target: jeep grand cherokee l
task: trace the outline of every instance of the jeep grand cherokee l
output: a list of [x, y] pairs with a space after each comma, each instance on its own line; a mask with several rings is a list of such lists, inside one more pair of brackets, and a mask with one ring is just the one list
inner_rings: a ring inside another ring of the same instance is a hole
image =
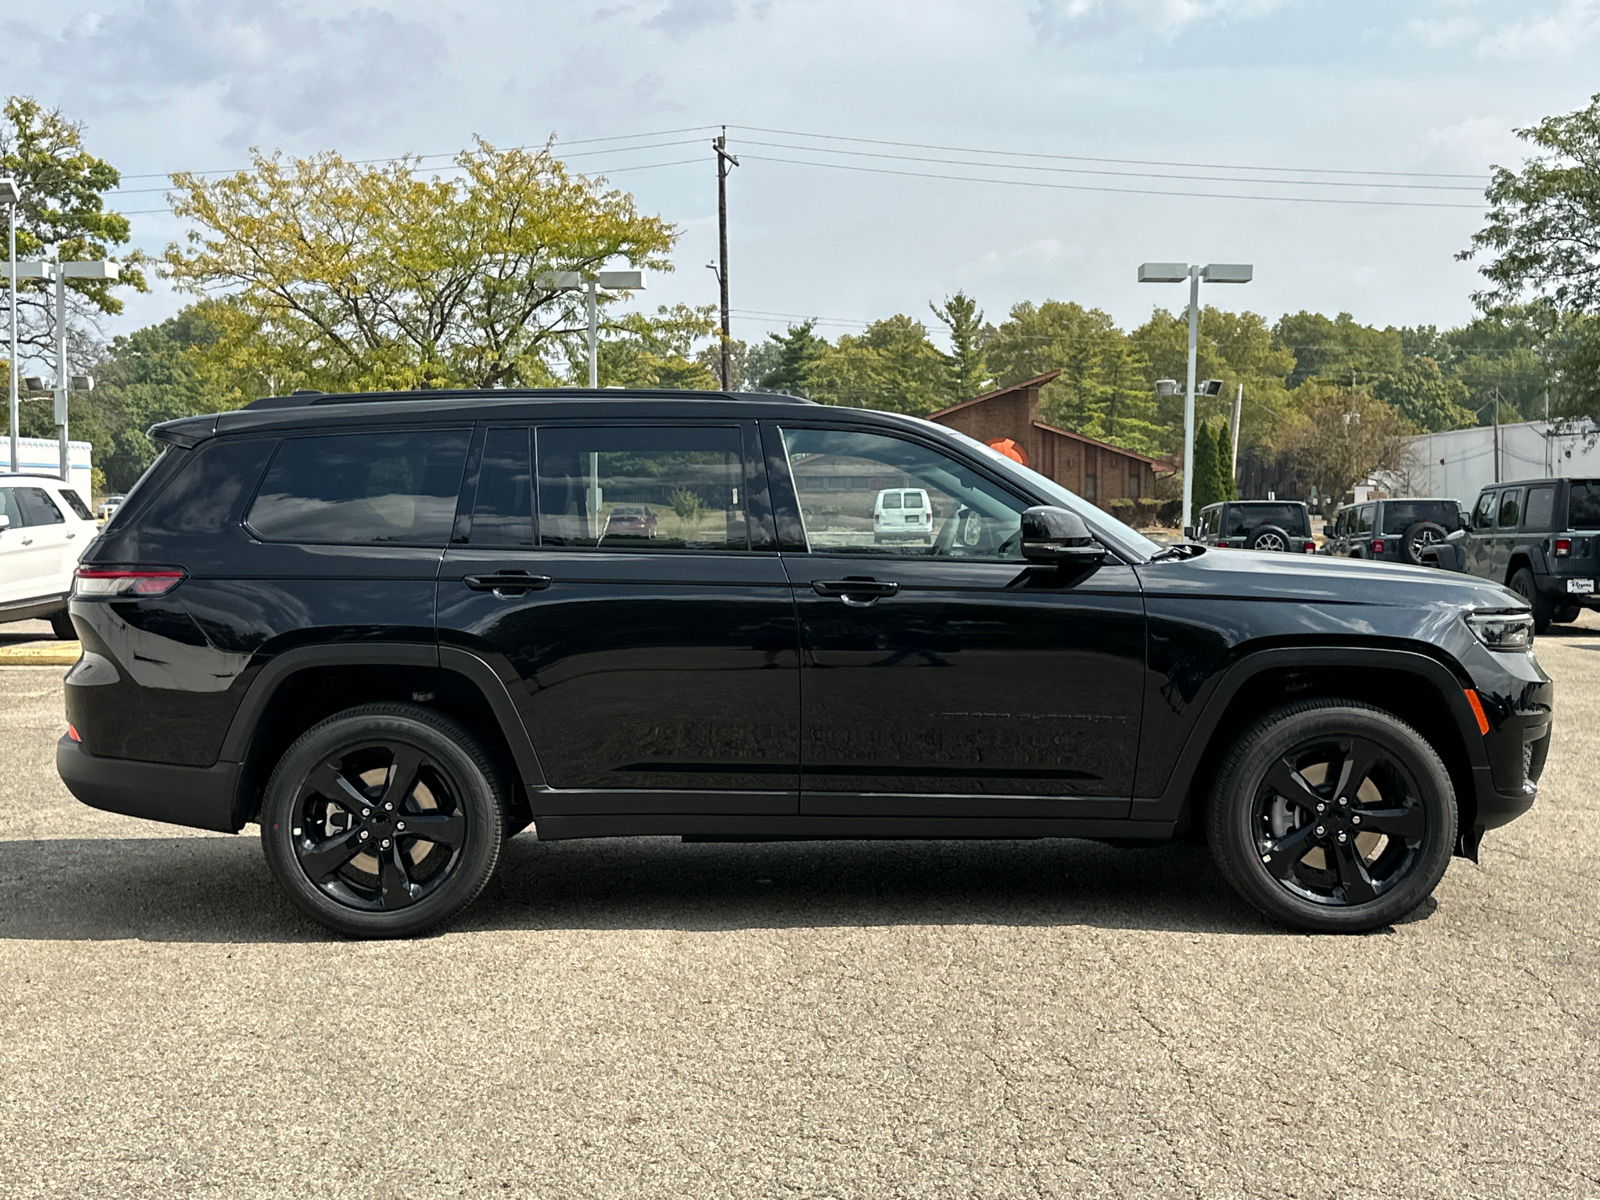
[[[1080, 837], [1148, 845], [1202, 830], [1228, 882], [1269, 915], [1309, 930], [1356, 931], [1395, 921], [1430, 895], [1451, 858], [1532, 805], [1551, 736], [1552, 685], [1533, 657], [1527, 604], [1497, 584], [1417, 568], [1156, 544], [1042, 476], [960, 434], [915, 418], [757, 395], [496, 391], [286, 397], [156, 427], [164, 451], [85, 557], [70, 606], [84, 651], [66, 679], [67, 732], [57, 747], [60, 775], [83, 802], [120, 813], [228, 832], [258, 822], [270, 869], [295, 903], [320, 922], [354, 936], [409, 935], [454, 915], [486, 886], [505, 838], [531, 822], [542, 839], [648, 834], [727, 839]], [[890, 489], [925, 490], [936, 515], [928, 544], [877, 539], [875, 498]], [[606, 537], [609, 513], [645, 505], [660, 518], [651, 536]]]

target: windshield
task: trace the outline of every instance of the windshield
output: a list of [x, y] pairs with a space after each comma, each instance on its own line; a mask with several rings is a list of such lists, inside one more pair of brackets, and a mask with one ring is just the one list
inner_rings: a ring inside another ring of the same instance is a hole
[[944, 432], [960, 440], [967, 447], [981, 453], [989, 462], [1011, 476], [1020, 478], [1026, 485], [1048, 496], [1054, 504], [1078, 514], [1092, 529], [1105, 533], [1137, 556], [1147, 559], [1162, 551], [1163, 547], [1128, 525], [1046, 477], [965, 434], [943, 426]]
[[1384, 503], [1383, 533], [1389, 535], [1402, 535], [1414, 524], [1421, 521], [1433, 522], [1440, 525], [1448, 532], [1456, 530], [1459, 526], [1459, 508], [1453, 500], [1391, 500]]
[[1309, 524], [1305, 507], [1298, 503], [1263, 503], [1250, 505], [1230, 504], [1227, 509], [1227, 526], [1223, 536], [1234, 537], [1247, 535], [1263, 525], [1274, 525], [1295, 536], [1309, 536]]

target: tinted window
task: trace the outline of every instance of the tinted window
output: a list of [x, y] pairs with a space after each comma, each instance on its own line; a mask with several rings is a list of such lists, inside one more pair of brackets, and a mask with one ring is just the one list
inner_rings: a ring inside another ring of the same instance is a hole
[[[783, 437], [810, 551], [815, 552], [1020, 560], [1020, 514], [1025, 505], [965, 465], [934, 449], [896, 438], [841, 430], [784, 429]], [[933, 516], [931, 528], [920, 523], [902, 535], [880, 534], [874, 529], [874, 499], [880, 491], [914, 484], [930, 497]]]
[[1530, 488], [1528, 492], [1523, 517], [1525, 528], [1541, 530], [1550, 528], [1554, 512], [1554, 500], [1555, 488], [1551, 486]]
[[251, 528], [264, 539], [307, 543], [380, 544], [443, 546], [450, 533], [470, 436], [464, 430], [326, 435], [287, 439], [274, 458], [248, 516]]
[[[743, 491], [742, 434], [736, 427], [541, 427], [536, 434], [540, 544], [561, 547], [721, 550], [748, 550]], [[617, 514], [618, 505], [631, 511]]]
[[1309, 526], [1305, 510], [1301, 505], [1292, 503], [1270, 504], [1232, 505], [1227, 508], [1227, 527], [1224, 536], [1231, 537], [1246, 536], [1262, 525], [1276, 526], [1293, 535], [1309, 536]]
[[41, 488], [19, 487], [14, 490], [14, 497], [21, 514], [20, 524], [24, 526], [39, 526], [64, 523], [65, 518], [46, 490]]
[[94, 520], [93, 515], [76, 491], [72, 489], [62, 489], [60, 495], [80, 520]]
[[1511, 489], [1502, 493], [1498, 513], [1497, 525], [1501, 528], [1515, 528], [1519, 522], [1520, 505], [1522, 493], [1522, 489]]
[[535, 543], [531, 475], [531, 438], [529, 429], [490, 428], [486, 433], [478, 486], [472, 516], [470, 543], [476, 546], [532, 547]]
[[1497, 493], [1490, 491], [1481, 494], [1474, 511], [1473, 520], [1473, 527], [1477, 529], [1487, 528], [1492, 525], [1495, 511]]
[[1600, 481], [1586, 482], [1573, 482], [1570, 487], [1567, 528], [1589, 530], [1600, 529]]
[[1386, 502], [1383, 506], [1383, 533], [1391, 535], [1401, 535], [1416, 522], [1425, 521], [1437, 523], [1448, 531], [1455, 530], [1460, 512], [1455, 502], [1446, 500], [1432, 501], [1399, 500]]
[[275, 439], [251, 438], [225, 438], [208, 441], [195, 449], [153, 501], [143, 517], [134, 516], [141, 529], [180, 534], [217, 533], [234, 513], [241, 495], [250, 493], [276, 443]]

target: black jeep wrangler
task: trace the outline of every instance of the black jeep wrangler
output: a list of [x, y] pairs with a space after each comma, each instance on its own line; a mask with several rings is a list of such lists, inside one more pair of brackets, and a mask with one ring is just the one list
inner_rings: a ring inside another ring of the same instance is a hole
[[1312, 536], [1308, 508], [1304, 502], [1272, 500], [1237, 500], [1206, 505], [1199, 513], [1192, 535], [1195, 541], [1211, 547], [1297, 553], [1316, 553], [1317, 545]]
[[[507, 838], [531, 822], [544, 839], [650, 834], [716, 839], [1081, 837], [1144, 845], [1203, 830], [1226, 878], [1254, 905], [1311, 930], [1356, 931], [1395, 921], [1430, 894], [1455, 854], [1531, 806], [1550, 740], [1553, 687], [1534, 659], [1526, 603], [1498, 585], [1419, 569], [1156, 544], [1047, 479], [967, 437], [919, 419], [774, 397], [674, 392], [488, 392], [290, 396], [155, 428], [164, 451], [83, 558], [69, 607], [84, 650], [69, 674], [58, 771], [81, 801], [120, 813], [227, 832], [258, 822], [268, 863], [290, 899], [319, 922], [354, 936], [410, 935], [454, 915], [485, 887]], [[938, 517], [930, 543], [876, 539], [873, 501], [885, 489], [924, 489]]]
[[1480, 492], [1464, 530], [1451, 536], [1444, 546], [1432, 548], [1421, 560], [1506, 584], [1529, 603], [1538, 634], [1551, 624], [1573, 622], [1584, 608], [1600, 608], [1600, 479], [1542, 479], [1490, 485]]

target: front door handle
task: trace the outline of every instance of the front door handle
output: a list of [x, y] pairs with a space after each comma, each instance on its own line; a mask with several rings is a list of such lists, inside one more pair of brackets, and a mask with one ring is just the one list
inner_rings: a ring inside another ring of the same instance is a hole
[[534, 575], [520, 570], [504, 570], [493, 574], [465, 576], [464, 581], [469, 589], [477, 591], [493, 591], [498, 597], [519, 596], [528, 591], [542, 590], [552, 584], [552, 577], [543, 575]]
[[882, 598], [894, 595], [899, 590], [896, 582], [871, 579], [846, 579], [833, 581], [814, 581], [812, 585], [814, 592], [820, 596], [840, 599], [849, 607], [868, 607]]

